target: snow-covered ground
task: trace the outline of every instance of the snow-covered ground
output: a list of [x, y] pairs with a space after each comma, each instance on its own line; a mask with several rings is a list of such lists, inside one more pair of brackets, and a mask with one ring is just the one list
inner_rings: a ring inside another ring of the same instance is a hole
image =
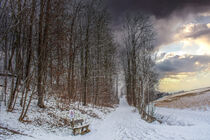
[[155, 105], [159, 107], [176, 108], [183, 109], [185, 108], [190, 109], [188, 108], [195, 110], [208, 110], [208, 109], [210, 106], [210, 87], [206, 87], [208, 88], [203, 88], [189, 91], [172, 95], [165, 96], [155, 101]]
[[[210, 111], [199, 111], [175, 109], [161, 108], [156, 108], [156, 116], [160, 118], [164, 122], [161, 124], [157, 122], [148, 123], [141, 119], [140, 116], [134, 108], [129, 106], [125, 100], [125, 98], [122, 98], [119, 107], [114, 111], [106, 115], [105, 115], [103, 119], [95, 119], [92, 121], [90, 126], [91, 132], [85, 135], [72, 136], [70, 129], [66, 129], [62, 131], [55, 130], [55, 133], [51, 132], [47, 132], [40, 128], [37, 128], [29, 133], [34, 137], [20, 136], [14, 135], [11, 137], [6, 138], [17, 140], [15, 139], [30, 140], [71, 140], [132, 140], [210, 140]], [[0, 123], [4, 123], [2, 119], [0, 119]], [[23, 127], [27, 128], [27, 125], [23, 126]], [[26, 130], [25, 133], [28, 133]]]
[[13, 112], [7, 112], [5, 107], [2, 102], [0, 112], [0, 140], [10, 139], [13, 140], [30, 139], [30, 137], [24, 137], [20, 135], [15, 135], [12, 133], [8, 131], [1, 128], [2, 127], [17, 131], [23, 134], [29, 135], [36, 139], [47, 135], [66, 136], [70, 136], [72, 135], [72, 131], [70, 125], [69, 110], [74, 110], [75, 114], [75, 118], [80, 119], [84, 119], [86, 123], [87, 122], [91, 124], [95, 122], [96, 121], [104, 119], [106, 115], [115, 110], [115, 108], [92, 106], [93, 105], [82, 106], [80, 103], [76, 102], [69, 105], [67, 105], [64, 103], [58, 103], [57, 99], [50, 97], [45, 102], [46, 108], [44, 109], [37, 107], [37, 101], [35, 98], [32, 102], [31, 105], [27, 114], [26, 120], [30, 121], [29, 122], [23, 123], [19, 122], [18, 119], [20, 115], [21, 111], [21, 108], [19, 104], [19, 100], [18, 98], [16, 106]]

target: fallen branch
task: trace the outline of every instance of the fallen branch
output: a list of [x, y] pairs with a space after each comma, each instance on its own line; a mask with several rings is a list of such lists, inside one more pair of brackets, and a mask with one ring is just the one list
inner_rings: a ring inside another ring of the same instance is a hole
[[17, 76], [12, 74], [8, 74], [0, 73], [0, 76], [6, 76], [13, 77], [17, 77]]
[[24, 136], [33, 137], [33, 136], [26, 134], [24, 134], [20, 132], [14, 130], [4, 127], [0, 126], [0, 129], [3, 129], [8, 131], [14, 134], [23, 135]]

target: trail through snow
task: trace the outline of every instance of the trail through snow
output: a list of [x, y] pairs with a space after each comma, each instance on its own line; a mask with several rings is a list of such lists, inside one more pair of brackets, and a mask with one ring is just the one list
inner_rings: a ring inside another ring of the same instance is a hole
[[[90, 128], [91, 132], [83, 136], [58, 136], [49, 134], [38, 139], [59, 140], [65, 140], [69, 139], [78, 140], [210, 140], [210, 121], [209, 112], [195, 112], [184, 110], [183, 111], [170, 109], [160, 109], [159, 111], [165, 115], [169, 115], [168, 121], [171, 123], [160, 124], [156, 122], [151, 124], [146, 122], [140, 118], [140, 115], [136, 112], [134, 112], [134, 108], [129, 106], [124, 98], [122, 98], [119, 106], [115, 111], [110, 114], [103, 120], [99, 120], [92, 123]], [[189, 123], [187, 118], [189, 118]]]
[[139, 114], [133, 112], [134, 108], [130, 107], [125, 100], [126, 99], [122, 99], [119, 106], [116, 110], [116, 111], [109, 115], [102, 123], [98, 128], [96, 134], [89, 137], [85, 137], [89, 140], [97, 139], [104, 140], [110, 139], [117, 140], [139, 140], [144, 139], [146, 135], [153, 135], [154, 132], [155, 134], [155, 130], [153, 129], [148, 129], [143, 125], [142, 124], [143, 120], [141, 120]]

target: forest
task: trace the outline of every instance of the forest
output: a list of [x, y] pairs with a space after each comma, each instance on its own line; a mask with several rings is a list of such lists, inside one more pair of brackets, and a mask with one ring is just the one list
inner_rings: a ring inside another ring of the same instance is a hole
[[123, 24], [119, 25], [122, 37], [120, 43], [115, 39], [114, 32], [112, 25], [112, 17], [109, 10], [106, 6], [106, 2], [102, 0], [38, 0], [0, 0], [1, 7], [0, 12], [0, 37], [1, 63], [2, 97], [4, 104], [7, 108], [7, 111], [11, 112], [15, 109], [18, 99], [22, 108], [18, 121], [23, 121], [30, 106], [31, 100], [37, 100], [37, 106], [41, 108], [45, 108], [45, 101], [49, 96], [53, 96], [65, 101], [66, 104], [78, 101], [84, 105], [91, 104], [99, 106], [111, 106], [119, 103], [118, 93], [120, 92], [118, 88], [119, 77], [119, 73], [123, 72], [126, 88], [127, 101], [132, 106], [137, 107], [142, 117], [148, 120], [152, 117], [148, 106], [153, 99], [158, 81], [158, 76], [154, 69], [154, 62], [153, 53], [154, 47], [153, 42], [155, 34], [149, 16], [141, 13], [137, 14], [125, 14], [123, 18]]

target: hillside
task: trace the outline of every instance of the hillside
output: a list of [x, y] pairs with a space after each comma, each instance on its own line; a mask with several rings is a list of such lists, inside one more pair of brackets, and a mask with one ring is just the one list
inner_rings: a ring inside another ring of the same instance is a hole
[[181, 109], [185, 108], [198, 109], [202, 109], [206, 110], [210, 105], [210, 87], [205, 88], [197, 89], [181, 93], [170, 95], [166, 96], [155, 101], [155, 105], [159, 107], [175, 108], [179, 108]]

